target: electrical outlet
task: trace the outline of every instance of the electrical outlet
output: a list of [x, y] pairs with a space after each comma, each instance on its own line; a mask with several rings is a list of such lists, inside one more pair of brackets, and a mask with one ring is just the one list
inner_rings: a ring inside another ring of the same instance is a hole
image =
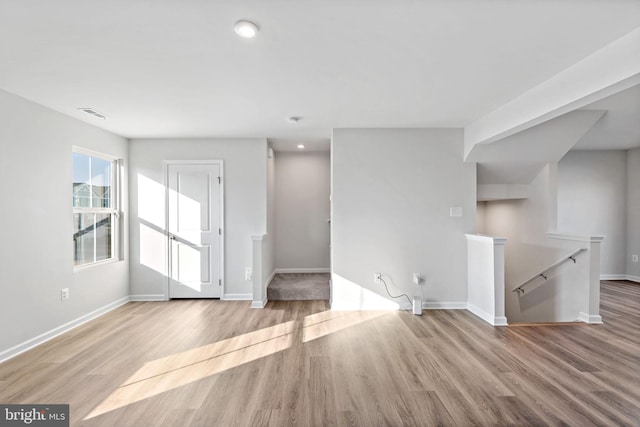
[[382, 274], [380, 273], [374, 273], [374, 283], [379, 284], [383, 283], [382, 282]]
[[247, 281], [251, 281], [252, 279], [252, 268], [248, 267], [245, 270], [245, 280]]
[[64, 301], [69, 299], [70, 297], [69, 288], [64, 288], [62, 289], [61, 290], [61, 300]]
[[639, 258], [638, 254], [633, 254], [632, 257], [632, 261], [633, 263], [637, 263], [639, 262]]

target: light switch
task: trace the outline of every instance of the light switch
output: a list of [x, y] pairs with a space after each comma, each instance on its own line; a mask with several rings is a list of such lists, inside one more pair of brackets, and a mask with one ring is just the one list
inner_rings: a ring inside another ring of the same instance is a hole
[[463, 215], [463, 208], [459, 206], [455, 206], [457, 207], [450, 207], [450, 217], [462, 217]]

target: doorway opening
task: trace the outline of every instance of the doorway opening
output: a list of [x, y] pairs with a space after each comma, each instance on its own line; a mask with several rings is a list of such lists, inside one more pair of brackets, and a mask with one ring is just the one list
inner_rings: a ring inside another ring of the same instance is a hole
[[275, 274], [267, 289], [267, 299], [272, 300], [330, 300], [330, 169], [330, 140], [312, 142], [287, 140], [289, 141], [271, 141], [274, 154], [273, 179], [273, 197], [274, 201], [271, 218], [271, 229], [274, 235], [274, 254]]

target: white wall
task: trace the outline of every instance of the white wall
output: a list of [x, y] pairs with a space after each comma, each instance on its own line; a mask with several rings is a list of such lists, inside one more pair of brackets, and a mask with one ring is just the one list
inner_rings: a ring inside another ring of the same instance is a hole
[[605, 276], [626, 275], [627, 265], [627, 151], [570, 151], [558, 164], [558, 230], [569, 233], [606, 235], [601, 247], [601, 274]]
[[627, 151], [627, 250], [627, 256], [626, 273], [636, 281], [640, 281], [640, 263], [633, 263], [631, 259], [631, 255], [635, 254], [640, 256], [640, 148]]
[[276, 205], [275, 182], [275, 153], [271, 152], [273, 155], [267, 159], [267, 233], [266, 240], [263, 251], [262, 276], [262, 282], [266, 296], [266, 287], [270, 278], [274, 271], [275, 267], [275, 243], [276, 237], [275, 233], [276, 225]]
[[476, 211], [476, 229], [477, 233], [481, 234], [485, 234], [486, 224], [485, 226], [486, 220], [486, 206], [487, 202], [479, 201], [481, 202], [477, 202]]
[[492, 325], [507, 325], [505, 314], [505, 284], [504, 280], [505, 266], [504, 249], [505, 239], [495, 237], [467, 234], [467, 268], [468, 294], [467, 309]]
[[275, 153], [275, 195], [277, 202], [275, 208], [275, 265], [279, 269], [329, 268], [329, 226], [328, 221], [330, 213], [330, 152], [291, 152], [281, 151]]
[[131, 186], [130, 187], [131, 260], [130, 277], [132, 295], [158, 296], [163, 294], [166, 281], [166, 240], [164, 236], [165, 224], [164, 173], [163, 160], [224, 160], [225, 266], [225, 297], [230, 298], [242, 298], [251, 299], [252, 283], [245, 280], [245, 268], [252, 266], [252, 236], [265, 234], [267, 225], [267, 142], [263, 139], [169, 139], [165, 140], [133, 139], [129, 144]]
[[[467, 294], [466, 249], [465, 232], [474, 232], [476, 220], [476, 165], [462, 162], [463, 135], [460, 129], [336, 129], [333, 134], [332, 147], [332, 308], [341, 309], [374, 308], [390, 308], [407, 302], [401, 299], [394, 303], [388, 298], [382, 285], [373, 284], [373, 272], [382, 272], [393, 293], [405, 292], [411, 295], [417, 293], [412, 281], [412, 272], [425, 274], [425, 298], [428, 306], [466, 306]], [[449, 207], [460, 206], [465, 211], [462, 218], [449, 217]]]
[[494, 236], [503, 236], [509, 239], [506, 250], [508, 258], [511, 252], [510, 248], [522, 243], [535, 244], [546, 244], [546, 231], [556, 231], [556, 219], [555, 215], [557, 199], [556, 186], [557, 165], [551, 162], [543, 168], [529, 185], [529, 195], [528, 199], [493, 201], [486, 202], [484, 214], [484, 233]]
[[[0, 248], [0, 284], [2, 291], [0, 302], [0, 323], [2, 330], [0, 337], [0, 361], [4, 351], [44, 333], [124, 298], [129, 294], [128, 280], [127, 225], [126, 216], [122, 220], [124, 243], [123, 261], [73, 271], [73, 229], [71, 200], [72, 188], [72, 145], [79, 146], [123, 159], [126, 172], [127, 152], [126, 140], [77, 120], [0, 90], [0, 115], [2, 122], [0, 129], [0, 197], [2, 204], [0, 211], [0, 229], [4, 243]], [[70, 290], [70, 299], [62, 303], [59, 291], [67, 286]], [[125, 172], [123, 185], [125, 208], [127, 199], [127, 177]]]

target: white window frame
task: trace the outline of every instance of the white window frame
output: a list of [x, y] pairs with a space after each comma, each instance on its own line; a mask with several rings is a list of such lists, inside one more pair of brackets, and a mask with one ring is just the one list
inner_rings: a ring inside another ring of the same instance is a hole
[[121, 192], [121, 160], [116, 157], [77, 146], [72, 146], [72, 154], [76, 153], [103, 160], [110, 161], [112, 165], [111, 178], [111, 208], [101, 208], [73, 207], [72, 201], [72, 218], [76, 213], [85, 214], [95, 213], [112, 215], [111, 228], [111, 257], [107, 259], [95, 261], [96, 248], [94, 239], [94, 261], [79, 265], [75, 265], [75, 258], [74, 261], [74, 271], [89, 268], [97, 265], [101, 265], [116, 262], [120, 260], [120, 230], [121, 202], [120, 198]]

